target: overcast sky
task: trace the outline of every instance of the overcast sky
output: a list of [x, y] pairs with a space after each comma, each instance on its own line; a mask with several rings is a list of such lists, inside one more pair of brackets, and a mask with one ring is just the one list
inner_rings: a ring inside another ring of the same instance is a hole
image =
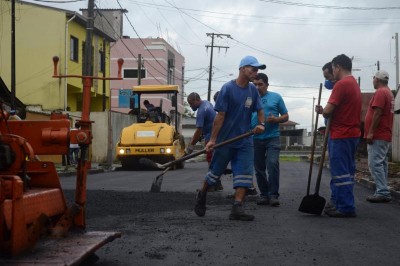
[[[372, 78], [377, 70], [377, 63], [379, 59], [381, 69], [387, 70], [390, 76], [389, 87], [395, 89], [395, 45], [394, 36], [400, 29], [400, 0], [368, 0], [338, 1], [290, 0], [286, 1], [272, 0], [196, 0], [95, 0], [97, 8], [123, 8], [128, 10], [127, 16], [124, 20], [124, 34], [134, 38], [163, 37], [185, 57], [185, 62], [187, 83], [185, 89], [187, 94], [193, 91], [199, 92], [203, 99], [207, 99], [208, 75], [210, 52], [205, 46], [211, 44], [211, 39], [206, 33], [230, 34], [231, 38], [217, 38], [214, 45], [229, 46], [229, 49], [214, 49], [212, 94], [220, 89], [224, 82], [235, 78], [238, 73], [238, 65], [241, 58], [247, 55], [253, 55], [268, 66], [264, 71], [270, 78], [270, 90], [280, 93], [284, 98], [291, 120], [300, 124], [297, 128], [306, 128], [310, 131], [312, 127], [312, 111], [313, 99], [318, 97], [319, 84], [324, 82], [321, 67], [337, 55], [344, 53], [353, 59], [353, 75], [361, 80], [361, 92], [373, 92]], [[39, 3], [77, 11], [81, 8], [87, 8], [88, 0], [63, 4]], [[323, 90], [322, 101], [324, 106], [330, 94], [329, 90]]]

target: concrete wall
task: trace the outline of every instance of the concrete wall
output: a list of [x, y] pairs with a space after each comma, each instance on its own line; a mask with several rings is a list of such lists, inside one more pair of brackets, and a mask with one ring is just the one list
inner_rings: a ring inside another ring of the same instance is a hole
[[[119, 139], [121, 130], [125, 127], [135, 122], [135, 117], [125, 114], [114, 112], [92, 112], [90, 118], [92, 121], [96, 121], [92, 125], [93, 138], [92, 142], [91, 153], [91, 161], [98, 163], [108, 163], [108, 160], [115, 161], [116, 155], [115, 146]], [[74, 117], [80, 118], [81, 114], [79, 111], [75, 113], [69, 113]]]

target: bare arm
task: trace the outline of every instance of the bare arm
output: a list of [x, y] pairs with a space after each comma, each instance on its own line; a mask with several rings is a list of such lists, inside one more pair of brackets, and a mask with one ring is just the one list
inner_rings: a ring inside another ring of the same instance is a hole
[[289, 117], [289, 116], [288, 112], [287, 114], [284, 114], [278, 117], [276, 117], [273, 115], [272, 114], [268, 116], [266, 121], [269, 123], [282, 123], [288, 121]]
[[331, 116], [334, 111], [334, 110], [336, 106], [330, 103], [326, 103], [328, 104], [324, 107], [326, 108], [323, 108], [322, 115], [323, 113], [323, 117], [327, 118]]
[[211, 150], [213, 146], [214, 146], [218, 135], [223, 124], [225, 117], [225, 112], [218, 112], [214, 120], [212, 130], [211, 137], [209, 141], [206, 146], [206, 150]]
[[253, 130], [254, 134], [259, 134], [263, 133], [265, 129], [264, 122], [265, 122], [265, 118], [263, 109], [261, 109], [257, 111], [257, 118], [259, 123]]
[[375, 107], [374, 109], [374, 113], [372, 118], [372, 122], [369, 129], [368, 134], [366, 138], [366, 142], [369, 144], [371, 144], [374, 142], [372, 141], [375, 129], [377, 128], [380, 122], [380, 119], [382, 115], [383, 110], [381, 108]]
[[202, 132], [202, 128], [196, 128], [196, 129], [190, 142], [189, 141], [189, 145], [195, 145], [197, 143], [201, 136]]

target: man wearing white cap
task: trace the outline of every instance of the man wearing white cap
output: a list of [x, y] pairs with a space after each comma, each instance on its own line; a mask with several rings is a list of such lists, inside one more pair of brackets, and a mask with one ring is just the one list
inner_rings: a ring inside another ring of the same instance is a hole
[[376, 91], [370, 101], [365, 120], [365, 131], [364, 136], [368, 145], [367, 144], [368, 158], [368, 165], [372, 176], [376, 184], [376, 189], [374, 195], [368, 196], [366, 200], [373, 203], [382, 203], [391, 201], [391, 195], [388, 189], [387, 183], [388, 173], [388, 159], [387, 155], [391, 147], [392, 133], [394, 102], [394, 97], [392, 92], [388, 86], [389, 74], [383, 70], [379, 70], [375, 75], [373, 79], [373, 85]]
[[[239, 65], [239, 74], [237, 78], [226, 83], [222, 87], [219, 94], [214, 108], [217, 113], [213, 123], [211, 137], [206, 146], [206, 150], [212, 150], [215, 144], [225, 141], [246, 133], [251, 130], [251, 120], [253, 112], [257, 112], [259, 124], [252, 130], [256, 134], [264, 132], [264, 121], [265, 121], [263, 109], [257, 89], [254, 84], [250, 83], [256, 76], [259, 69], [266, 69], [265, 65], [259, 63], [255, 57], [251, 56], [246, 56], [241, 61]], [[218, 181], [225, 170], [229, 162], [231, 163], [233, 175], [233, 186], [235, 190], [235, 198], [232, 210], [229, 216], [230, 220], [250, 221], [254, 219], [253, 215], [245, 213], [242, 206], [247, 190], [252, 186], [252, 182], [254, 171], [253, 166], [254, 160], [252, 136], [245, 138], [219, 148], [215, 149], [209, 169], [202, 186], [198, 194], [194, 211], [199, 216], [204, 216], [206, 212], [206, 196], [208, 187], [213, 185]]]

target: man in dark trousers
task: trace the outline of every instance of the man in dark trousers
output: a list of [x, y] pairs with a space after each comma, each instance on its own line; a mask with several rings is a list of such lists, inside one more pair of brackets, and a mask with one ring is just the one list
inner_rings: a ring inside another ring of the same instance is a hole
[[[279, 197], [280, 170], [279, 166], [280, 148], [280, 133], [279, 124], [288, 121], [289, 115], [283, 99], [280, 94], [268, 90], [268, 76], [263, 73], [258, 73], [257, 76], [253, 82], [256, 86], [260, 95], [263, 108], [266, 119], [265, 130], [262, 134], [255, 135], [253, 138], [254, 144], [254, 164], [258, 186], [260, 191], [260, 197], [257, 201], [257, 205], [270, 205], [276, 207], [280, 206]], [[253, 114], [252, 122], [252, 126], [256, 126], [258, 122], [256, 114]]]

